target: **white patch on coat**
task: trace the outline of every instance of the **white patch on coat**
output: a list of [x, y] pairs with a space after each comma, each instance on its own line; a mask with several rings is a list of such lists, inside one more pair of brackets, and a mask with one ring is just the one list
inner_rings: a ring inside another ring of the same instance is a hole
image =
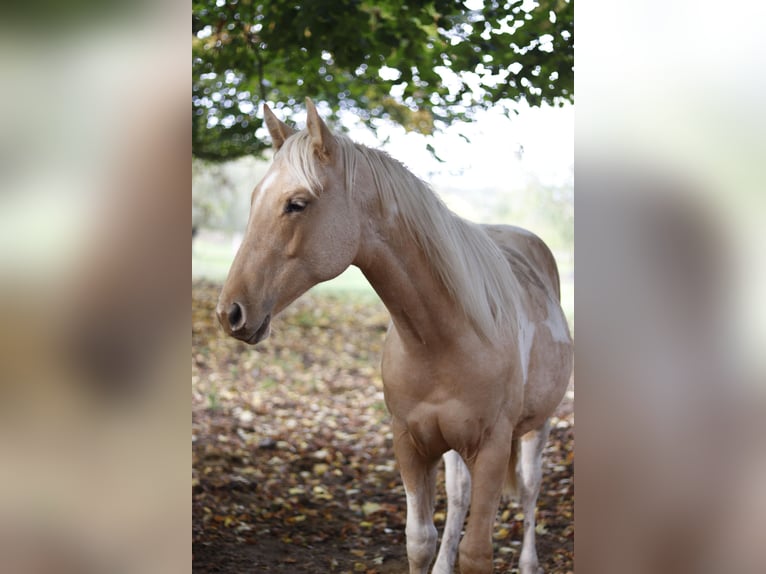
[[554, 341], [560, 343], [570, 343], [570, 338], [569, 331], [562, 311], [556, 302], [549, 298], [547, 306], [548, 315], [546, 319], [543, 323], [549, 330]]
[[260, 188], [256, 196], [252, 207], [251, 212], [254, 212], [259, 209], [261, 204], [269, 191], [269, 187], [271, 187], [276, 179], [278, 175], [276, 171], [270, 171], [266, 176], [260, 185]]

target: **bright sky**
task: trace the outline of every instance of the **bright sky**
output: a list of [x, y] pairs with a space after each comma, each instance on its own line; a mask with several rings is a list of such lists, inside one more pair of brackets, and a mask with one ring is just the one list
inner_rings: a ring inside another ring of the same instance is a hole
[[[385, 149], [390, 155], [406, 164], [413, 172], [439, 189], [453, 189], [478, 190], [490, 188], [512, 188], [523, 184], [527, 177], [537, 178], [545, 185], [557, 186], [571, 183], [574, 163], [574, 106], [533, 108], [521, 103], [518, 107], [519, 113], [507, 119], [499, 109], [479, 112], [473, 122], [457, 123], [446, 130], [430, 138], [413, 132], [406, 133], [402, 126], [383, 125], [379, 130], [377, 139], [367, 128], [355, 128], [356, 121], [351, 117], [346, 123], [353, 140], [372, 147]], [[305, 124], [305, 113], [298, 113], [290, 117], [301, 129]], [[437, 161], [426, 148], [429, 143], [444, 162]], [[319, 103], [320, 114], [326, 115], [327, 110]], [[266, 136], [265, 128], [261, 128], [260, 138]], [[465, 135], [471, 142], [466, 141], [460, 134]], [[386, 145], [379, 144], [388, 138]]]
[[[402, 127], [387, 127], [380, 130], [379, 136], [383, 139], [390, 136], [390, 141], [383, 147], [393, 156], [402, 161], [416, 173], [437, 187], [469, 189], [495, 188], [501, 185], [508, 187], [509, 178], [523, 179], [525, 175], [537, 176], [544, 184], [559, 185], [571, 181], [574, 158], [574, 107], [555, 108], [547, 106], [540, 108], [522, 106], [519, 115], [506, 118], [499, 110], [480, 112], [474, 122], [454, 125], [431, 139], [415, 133], [405, 134]], [[351, 132], [351, 137], [369, 145], [377, 145], [369, 134]], [[445, 161], [441, 164], [426, 149], [426, 143], [432, 143], [438, 156]], [[467, 136], [470, 143], [459, 135]]]
[[[511, 188], [524, 182], [527, 177], [537, 178], [544, 184], [556, 186], [571, 183], [574, 161], [574, 109], [571, 105], [561, 108], [547, 106], [532, 108], [525, 104], [517, 104], [518, 114], [508, 118], [498, 109], [478, 113], [474, 122], [455, 125], [430, 139], [415, 133], [404, 134], [404, 128], [391, 126], [378, 130], [381, 140], [391, 139], [384, 147], [392, 156], [404, 162], [409, 168], [436, 188], [461, 189]], [[352, 130], [351, 137], [368, 145], [379, 146], [371, 134]], [[461, 83], [451, 70], [443, 68], [440, 73], [447, 86], [454, 82], [456, 90]], [[483, 0], [467, 0], [463, 3], [468, 9], [477, 10], [483, 6]], [[445, 161], [440, 163], [426, 148], [429, 143], [435, 148], [437, 156]], [[534, 0], [524, 0], [523, 9], [533, 8]], [[382, 77], [390, 69], [380, 70]], [[476, 86], [476, 92], [482, 92], [481, 87]], [[472, 74], [464, 74], [463, 81]]]

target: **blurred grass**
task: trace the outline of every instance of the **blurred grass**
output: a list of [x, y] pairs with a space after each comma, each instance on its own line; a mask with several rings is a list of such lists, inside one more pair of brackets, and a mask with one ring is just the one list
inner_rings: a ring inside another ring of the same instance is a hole
[[[192, 247], [192, 279], [207, 279], [218, 282], [225, 280], [235, 252], [230, 238], [224, 238], [220, 236], [208, 236], [203, 233], [194, 239]], [[351, 297], [357, 300], [375, 300], [377, 295], [358, 268], [351, 266], [343, 273], [334, 279], [316, 286], [311, 290], [312, 292]], [[556, 253], [559, 262], [561, 282], [562, 306], [573, 334], [574, 332], [574, 296], [573, 265], [571, 259]]]
[[[231, 241], [218, 241], [201, 236], [194, 240], [192, 248], [192, 279], [207, 279], [222, 283], [225, 279], [234, 256], [234, 250], [231, 245]], [[367, 299], [374, 300], [377, 296], [359, 269], [352, 266], [339, 276], [332, 280], [315, 286], [311, 291], [322, 293], [329, 293], [335, 295], [347, 295], [359, 299]]]
[[230, 265], [233, 259], [234, 253], [230, 245], [224, 242], [210, 240], [204, 237], [198, 237], [193, 240], [192, 245], [192, 279], [198, 279], [205, 278], [219, 282], [225, 280]]

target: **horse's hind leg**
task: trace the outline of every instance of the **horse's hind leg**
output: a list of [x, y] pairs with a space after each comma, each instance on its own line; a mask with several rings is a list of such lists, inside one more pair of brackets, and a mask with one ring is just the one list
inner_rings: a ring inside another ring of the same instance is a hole
[[531, 431], [521, 437], [521, 450], [519, 464], [519, 486], [521, 497], [521, 503], [524, 516], [524, 535], [522, 549], [519, 562], [520, 574], [538, 574], [542, 572], [538, 564], [535, 537], [535, 518], [536, 506], [542, 478], [542, 456], [549, 432], [549, 419], [544, 424], [539, 430]]
[[447, 517], [441, 544], [435, 565], [432, 574], [452, 574], [453, 572], [461, 534], [470, 502], [470, 491], [471, 481], [468, 469], [459, 454], [452, 450], [444, 454], [443, 458], [445, 463], [445, 477], [447, 497]]
[[437, 533], [433, 520], [435, 498], [436, 464], [439, 459], [427, 460], [415, 449], [408, 433], [393, 422], [394, 437], [394, 449], [405, 489], [407, 506], [406, 527], [406, 545], [410, 574], [426, 574], [436, 551]]

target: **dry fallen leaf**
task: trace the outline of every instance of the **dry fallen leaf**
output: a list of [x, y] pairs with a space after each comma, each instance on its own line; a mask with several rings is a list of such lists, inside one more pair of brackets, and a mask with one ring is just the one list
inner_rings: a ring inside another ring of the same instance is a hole
[[[192, 283], [192, 442], [193, 550], [195, 571], [231, 574], [248, 571], [290, 574], [305, 572], [399, 572], [407, 570], [404, 533], [406, 509], [404, 490], [393, 457], [390, 421], [384, 404], [379, 365], [389, 315], [378, 301], [349, 296], [337, 297], [308, 293], [274, 320], [272, 337], [255, 348], [226, 337], [217, 325], [214, 310], [220, 286], [207, 282]], [[573, 569], [573, 464], [574, 434], [571, 404], [557, 415], [546, 452], [538, 518], [545, 532], [536, 538], [542, 566], [547, 574], [564, 574]], [[513, 572], [517, 566], [523, 515], [516, 504], [500, 508], [494, 534], [496, 572]], [[441, 471], [434, 518], [438, 527], [443, 528], [446, 507]]]

